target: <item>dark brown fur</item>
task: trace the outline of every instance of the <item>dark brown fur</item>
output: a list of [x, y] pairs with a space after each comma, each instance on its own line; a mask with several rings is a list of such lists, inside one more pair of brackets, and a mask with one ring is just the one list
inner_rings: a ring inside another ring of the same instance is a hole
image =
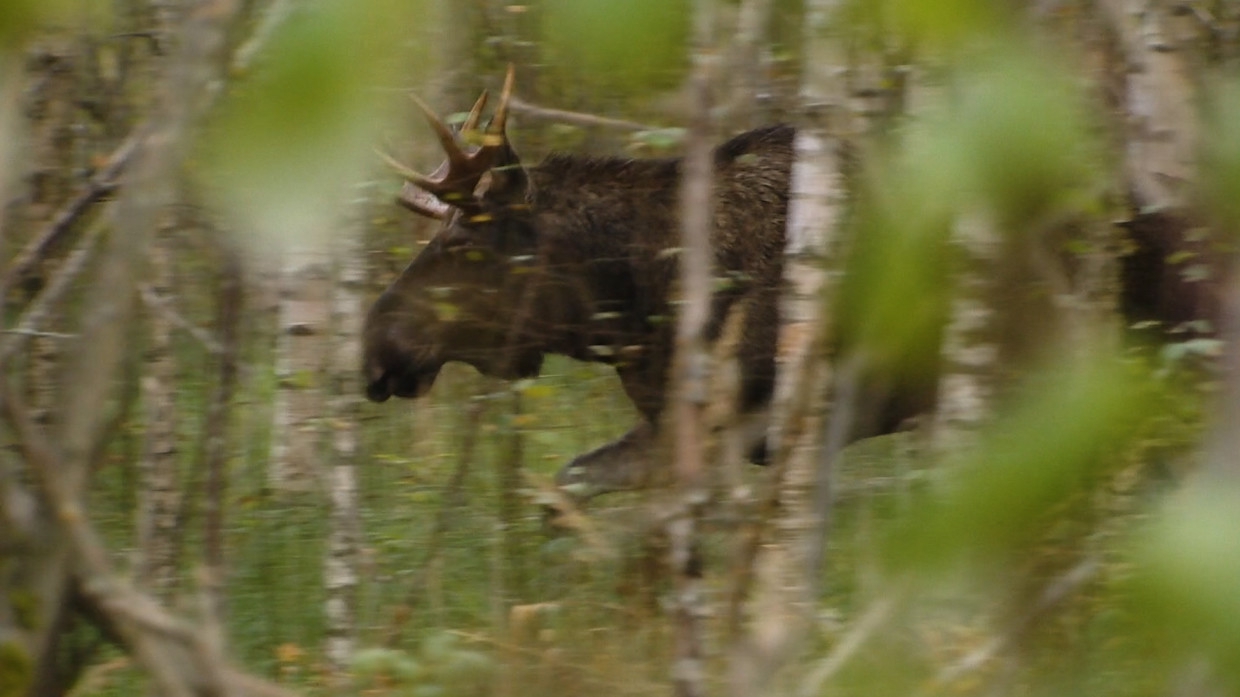
[[[455, 360], [469, 363], [485, 374], [509, 379], [536, 376], [546, 353], [611, 364], [646, 421], [622, 439], [575, 460], [560, 481], [588, 485], [588, 493], [640, 485], [641, 473], [630, 464], [642, 458], [663, 407], [675, 320], [671, 296], [678, 273], [680, 160], [643, 160], [554, 155], [516, 177], [504, 176], [466, 209], [455, 211], [432, 241], [374, 303], [364, 328], [364, 370], [368, 395], [372, 400], [423, 395], [444, 363]], [[738, 135], [716, 150], [715, 294], [708, 337], [714, 339], [729, 308], [740, 298], [748, 297], [739, 359], [742, 367], [741, 410], [748, 413], [762, 412], [773, 392], [780, 287], [794, 130], [776, 125]], [[497, 171], [514, 172], [521, 166], [513, 154]]]

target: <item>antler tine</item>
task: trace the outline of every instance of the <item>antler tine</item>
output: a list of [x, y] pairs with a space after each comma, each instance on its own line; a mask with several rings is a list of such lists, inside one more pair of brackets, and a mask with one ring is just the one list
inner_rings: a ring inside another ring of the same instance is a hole
[[449, 213], [449, 206], [441, 201], [432, 194], [419, 189], [417, 185], [408, 181], [403, 185], [398, 197], [398, 202], [407, 209], [420, 215], [441, 220], [446, 219]]
[[457, 166], [464, 166], [468, 160], [467, 156], [457, 142], [452, 130], [419, 98], [411, 93], [411, 98], [424, 114], [435, 133], [450, 162]]
[[[475, 188], [508, 146], [503, 136], [515, 75], [514, 68], [510, 63], [498, 107], [486, 131], [488, 136], [481, 147], [467, 149], [458, 141], [455, 133], [423, 102], [415, 95], [411, 96], [430, 124], [447, 156], [447, 160], [429, 177], [412, 170], [382, 152], [381, 157], [404, 177], [410, 185], [432, 195], [445, 205], [466, 208], [476, 204]], [[429, 205], [422, 197], [409, 195], [405, 189], [399, 198], [400, 202], [412, 211], [433, 217], [443, 217], [445, 209]], [[467, 131], [476, 129], [489, 95], [485, 90], [475, 102], [460, 130]]]
[[476, 130], [483, 110], [488, 100], [488, 90], [483, 90], [471, 109], [466, 119], [460, 129], [462, 132]]
[[448, 171], [449, 163], [445, 162], [429, 177], [425, 176], [401, 163], [386, 153], [380, 150], [375, 151], [383, 161], [409, 182], [414, 185], [427, 191], [434, 192], [443, 188], [439, 178]]
[[508, 104], [511, 96], [515, 78], [515, 66], [510, 62], [507, 72], [500, 98], [499, 104], [488, 128], [488, 133], [494, 135], [503, 135], [505, 129], [508, 112]]

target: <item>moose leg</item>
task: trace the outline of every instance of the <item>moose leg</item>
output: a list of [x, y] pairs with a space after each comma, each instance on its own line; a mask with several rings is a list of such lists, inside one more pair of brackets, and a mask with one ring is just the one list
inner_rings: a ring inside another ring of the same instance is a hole
[[575, 498], [583, 501], [604, 493], [640, 489], [651, 485], [653, 471], [655, 431], [650, 422], [644, 420], [620, 438], [574, 458], [557, 474], [556, 483], [564, 491]]

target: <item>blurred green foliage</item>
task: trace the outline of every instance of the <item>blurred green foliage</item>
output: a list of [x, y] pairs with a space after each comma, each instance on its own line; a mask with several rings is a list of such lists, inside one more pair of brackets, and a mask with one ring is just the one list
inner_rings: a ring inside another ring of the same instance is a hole
[[0, 53], [13, 47], [18, 47], [25, 41], [45, 31], [50, 26], [55, 26], [72, 18], [73, 3], [69, 0], [5, 0], [0, 6]]
[[321, 0], [300, 5], [280, 27], [252, 74], [242, 76], [201, 146], [215, 188], [248, 231], [245, 241], [262, 246], [327, 244], [340, 221], [338, 215], [350, 187], [375, 159], [373, 152], [383, 118], [392, 105], [380, 88], [399, 85], [409, 53], [404, 34], [424, 10], [422, 3], [399, 0], [367, 0], [347, 3]]
[[1003, 565], [1025, 553], [1061, 515], [1068, 500], [1094, 488], [1109, 471], [1125, 463], [1117, 454], [1125, 452], [1149, 412], [1150, 390], [1144, 386], [1140, 370], [1111, 358], [1093, 359], [1080, 365], [1057, 364], [1043, 375], [1028, 377], [1024, 395], [1014, 398], [998, 421], [981, 433], [977, 445], [948, 455], [943, 465], [944, 477], [913, 504], [904, 520], [893, 528], [887, 552], [889, 566], [898, 573], [935, 574], [965, 561], [982, 569], [995, 564]]
[[542, 48], [561, 68], [572, 73], [577, 81], [594, 86], [600, 93], [615, 92], [630, 94], [676, 86], [687, 64], [687, 44], [690, 16], [690, 3], [686, 0], [544, 0], [541, 5], [543, 19]]
[[1231, 694], [1240, 693], [1240, 592], [1240, 539], [1236, 522], [1240, 504], [1240, 487], [1234, 479], [1219, 481], [1204, 478], [1176, 493], [1136, 537], [1132, 560], [1135, 565], [1126, 585], [1128, 610], [1137, 619], [1150, 648], [1159, 658], [1188, 665], [1192, 659], [1206, 655]]

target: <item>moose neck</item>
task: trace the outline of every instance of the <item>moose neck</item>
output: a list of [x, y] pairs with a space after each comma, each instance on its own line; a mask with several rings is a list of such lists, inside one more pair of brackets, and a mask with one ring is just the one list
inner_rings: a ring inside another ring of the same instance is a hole
[[680, 163], [675, 160], [641, 160], [554, 155], [529, 171], [535, 192], [532, 203], [540, 240], [543, 271], [539, 317], [553, 321], [543, 322], [539, 332], [546, 337], [546, 350], [582, 360], [616, 363], [628, 355], [651, 351], [662, 339], [661, 323], [668, 324], [667, 291], [676, 273], [675, 255], [666, 251], [678, 246], [676, 205]]

